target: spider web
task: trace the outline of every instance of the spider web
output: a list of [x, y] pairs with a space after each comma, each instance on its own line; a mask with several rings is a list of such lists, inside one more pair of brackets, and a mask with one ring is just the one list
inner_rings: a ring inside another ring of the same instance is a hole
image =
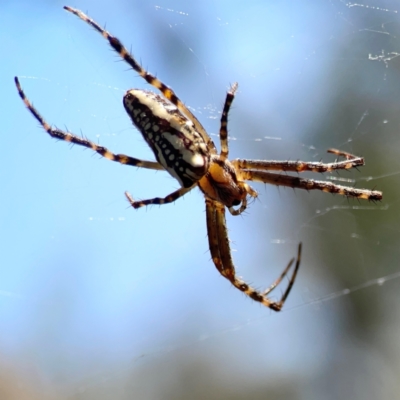
[[[245, 298], [214, 270], [207, 247], [203, 195], [195, 191], [172, 205], [135, 211], [128, 208], [122, 192], [129, 190], [137, 199], [164, 195], [176, 189], [177, 183], [164, 174], [112, 164], [74, 146], [69, 152], [65, 143], [54, 143], [37, 127], [20, 103], [10, 78], [4, 85], [9, 92], [4, 133], [11, 146], [4, 157], [2, 255], [0, 301], [2, 305], [1, 344], [2, 398], [131, 399], [174, 398], [278, 398], [286, 399], [395, 398], [399, 390], [397, 375], [400, 359], [397, 343], [399, 324], [399, 266], [398, 179], [400, 28], [398, 2], [381, 0], [356, 3], [341, 1], [250, 1], [238, 7], [230, 2], [200, 2], [189, 4], [172, 0], [150, 3], [116, 1], [111, 8], [92, 2], [76, 4], [130, 47], [143, 65], [165, 82], [190, 106], [217, 142], [220, 112], [228, 85], [238, 80], [239, 90], [230, 115], [230, 158], [332, 161], [325, 149], [335, 147], [365, 157], [366, 165], [358, 170], [323, 176], [306, 175], [315, 179], [330, 179], [341, 184], [384, 191], [384, 201], [378, 204], [353, 201], [319, 192], [313, 193], [253, 185], [261, 194], [242, 217], [227, 217], [238, 274], [260, 289], [270, 284], [295, 254], [298, 242], [303, 241], [303, 258], [299, 276], [283, 312], [276, 315]], [[1, 7], [10, 36], [2, 54], [13, 54], [6, 62], [8, 79], [17, 73], [28, 96], [48, 121], [99, 142], [113, 151], [151, 160], [152, 154], [126, 118], [120, 99], [127, 88], [147, 86], [109, 51], [100, 36], [56, 5], [44, 3], [24, 9], [6, 2]]]

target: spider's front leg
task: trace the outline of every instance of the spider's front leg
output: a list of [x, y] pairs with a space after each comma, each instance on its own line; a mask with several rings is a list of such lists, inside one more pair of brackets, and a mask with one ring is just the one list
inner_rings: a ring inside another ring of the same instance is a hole
[[206, 198], [206, 209], [207, 227], [210, 252], [214, 263], [219, 272], [227, 279], [238, 289], [254, 300], [261, 303], [275, 311], [281, 310], [292, 288], [300, 265], [301, 255], [301, 244], [299, 245], [296, 263], [292, 274], [290, 278], [289, 284], [279, 301], [270, 300], [267, 295], [272, 292], [287, 274], [296, 259], [292, 259], [280, 276], [268, 289], [263, 292], [259, 292], [237, 277], [231, 254], [225, 217], [225, 209], [224, 205], [216, 201]]
[[227, 160], [229, 152], [228, 143], [228, 131], [227, 127], [229, 111], [235, 96], [238, 87], [238, 83], [234, 83], [231, 87], [227, 93], [221, 117], [220, 126], [220, 146], [221, 144], [220, 160]]
[[313, 172], [320, 173], [331, 172], [339, 170], [348, 170], [352, 168], [356, 168], [365, 164], [363, 157], [357, 157], [346, 152], [342, 152], [334, 149], [330, 149], [326, 151], [346, 158], [344, 161], [336, 161], [331, 163], [315, 162], [292, 161], [260, 160], [256, 160], [236, 159], [231, 161], [235, 168], [242, 170], [274, 171], [296, 172], [298, 173], [307, 172]]

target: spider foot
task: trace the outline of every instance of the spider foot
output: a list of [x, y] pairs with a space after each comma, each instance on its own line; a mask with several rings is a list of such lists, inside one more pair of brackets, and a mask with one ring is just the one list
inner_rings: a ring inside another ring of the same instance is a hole
[[125, 192], [125, 195], [128, 201], [133, 208], [137, 209], [141, 207], [146, 206], [146, 204], [142, 201], [135, 201], [129, 192]]
[[273, 310], [279, 312], [282, 308], [292, 288], [297, 275], [300, 264], [301, 258], [301, 254], [302, 244], [300, 243], [298, 247], [298, 253], [295, 266], [290, 278], [289, 283], [284, 293], [279, 301], [273, 301], [268, 298], [268, 294], [272, 292], [280, 283], [287, 274], [291, 268], [295, 260], [294, 258], [290, 261], [284, 270], [276, 281], [267, 289], [261, 293], [250, 287], [249, 285], [234, 278], [232, 284], [247, 295], [254, 300], [259, 302]]
[[283, 303], [280, 301], [281, 302], [276, 302], [270, 303], [269, 308], [270, 308], [275, 311], [277, 312], [281, 311], [282, 307], [283, 307]]
[[340, 157], [344, 157], [345, 159], [350, 160], [359, 158], [363, 159], [360, 157], [358, 157], [348, 152], [343, 151], [333, 148], [331, 148], [327, 150], [327, 154], [328, 153], [334, 154]]

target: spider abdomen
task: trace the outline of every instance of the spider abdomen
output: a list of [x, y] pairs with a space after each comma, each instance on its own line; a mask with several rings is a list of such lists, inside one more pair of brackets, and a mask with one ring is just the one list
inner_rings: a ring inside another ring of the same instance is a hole
[[143, 137], [152, 150], [157, 160], [172, 176], [178, 180], [182, 187], [190, 187], [205, 175], [209, 168], [210, 156], [204, 139], [196, 130], [192, 122], [179, 111], [177, 107], [164, 98], [150, 91], [131, 89], [125, 95], [123, 101], [126, 110], [135, 125], [141, 133]]

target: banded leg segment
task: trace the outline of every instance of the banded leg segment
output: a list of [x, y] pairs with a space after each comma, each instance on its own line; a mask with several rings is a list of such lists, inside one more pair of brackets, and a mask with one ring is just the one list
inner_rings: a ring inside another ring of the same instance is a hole
[[129, 193], [125, 191], [125, 195], [129, 202], [132, 207], [136, 209], [142, 207], [147, 206], [152, 204], [159, 205], [171, 203], [175, 201], [179, 198], [183, 196], [197, 186], [197, 183], [188, 188], [181, 188], [163, 198], [159, 197], [145, 200], [141, 200], [135, 201]]
[[359, 158], [359, 157], [356, 156], [348, 152], [347, 152], [333, 148], [331, 148], [326, 151], [329, 153], [334, 154], [338, 156], [346, 158], [347, 160]]
[[242, 179], [261, 182], [271, 184], [278, 186], [283, 186], [307, 190], [318, 190], [329, 193], [342, 195], [348, 197], [373, 201], [378, 201], [382, 200], [382, 192], [378, 191], [372, 191], [364, 189], [356, 189], [356, 188], [337, 185], [331, 182], [314, 180], [279, 174], [271, 173], [263, 171], [257, 171], [245, 170], [240, 172]]
[[243, 169], [247, 169], [265, 171], [276, 171], [297, 172], [299, 173], [308, 171], [320, 173], [331, 172], [337, 170], [350, 169], [365, 165], [364, 159], [359, 157], [343, 160], [342, 161], [330, 163], [294, 161], [256, 160], [235, 159], [231, 162], [236, 168]]
[[300, 265], [301, 247], [301, 243], [299, 246], [297, 261], [288, 286], [284, 293], [279, 301], [272, 301], [267, 296], [282, 280], [287, 274], [293, 264], [294, 259], [291, 260], [281, 275], [268, 289], [263, 292], [259, 292], [237, 277], [231, 254], [225, 216], [225, 207], [220, 203], [207, 198], [206, 201], [206, 213], [208, 236], [210, 252], [214, 263], [218, 271], [238, 289], [254, 300], [261, 303], [275, 311], [280, 311], [291, 290]]
[[106, 148], [98, 145], [90, 141], [67, 132], [58, 129], [52, 128], [31, 103], [25, 94], [21, 86], [17, 77], [14, 77], [19, 95], [28, 109], [41, 125], [46, 132], [53, 138], [79, 145], [91, 149], [107, 159], [123, 164], [128, 165], [155, 170], [165, 170], [162, 165], [157, 162], [145, 161], [122, 154], [115, 154], [111, 152]]
[[[283, 295], [282, 296], [280, 301], [276, 303], [279, 309], [278, 312], [282, 308], [291, 290], [296, 279], [300, 264], [301, 261], [302, 245], [301, 241], [298, 246], [298, 251], [297, 255], [296, 262], [293, 272], [288, 285]], [[263, 296], [266, 296], [277, 287], [282, 280], [286, 275], [294, 261], [294, 259], [292, 259], [287, 266], [278, 279], [267, 289], [263, 292]]]
[[230, 108], [235, 96], [235, 93], [238, 87], [238, 83], [234, 83], [230, 89], [227, 93], [225, 103], [223, 109], [221, 118], [220, 131], [220, 143], [221, 147], [220, 160], [227, 160], [229, 151], [228, 146], [228, 132], [227, 130], [228, 116]]
[[195, 116], [184, 104], [177, 96], [174, 91], [154, 76], [145, 70], [134, 58], [123, 45], [119, 39], [113, 36], [107, 31], [97, 24], [94, 20], [90, 18], [81, 11], [68, 6], [64, 6], [64, 9], [72, 13], [90, 25], [102, 35], [109, 43], [112, 48], [144, 79], [151, 85], [159, 90], [163, 95], [166, 98], [173, 104], [192, 121], [195, 127], [213, 154], [217, 154], [215, 146], [211, 138], [207, 134], [204, 128]]

